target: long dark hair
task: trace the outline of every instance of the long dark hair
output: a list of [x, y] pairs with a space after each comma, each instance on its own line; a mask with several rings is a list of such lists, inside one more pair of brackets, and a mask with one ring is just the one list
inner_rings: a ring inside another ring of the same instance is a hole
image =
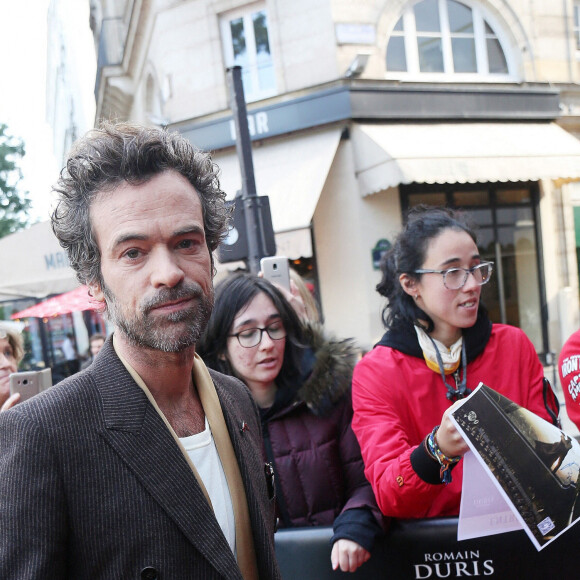
[[297, 386], [301, 375], [300, 365], [304, 348], [304, 339], [301, 323], [293, 308], [276, 287], [266, 280], [251, 274], [242, 273], [231, 275], [216, 286], [214, 307], [206, 331], [196, 346], [196, 350], [208, 367], [228, 375], [237, 376], [234, 370], [225, 356], [227, 349], [227, 342], [235, 317], [256, 295], [263, 293], [271, 299], [281, 318], [287, 333], [283, 364], [276, 381], [278, 388]]
[[398, 278], [403, 272], [415, 280], [421, 279], [421, 274], [415, 274], [415, 270], [421, 269], [424, 263], [429, 243], [447, 229], [466, 232], [477, 245], [474, 224], [464, 212], [448, 208], [423, 205], [418, 205], [407, 213], [405, 226], [396, 239], [392, 247], [384, 257], [381, 263], [382, 278], [376, 288], [379, 293], [388, 299], [388, 303], [383, 310], [382, 315], [383, 323], [387, 329], [400, 325], [415, 324], [420, 320], [427, 321], [426, 332], [432, 332], [434, 328], [433, 321], [402, 288]]

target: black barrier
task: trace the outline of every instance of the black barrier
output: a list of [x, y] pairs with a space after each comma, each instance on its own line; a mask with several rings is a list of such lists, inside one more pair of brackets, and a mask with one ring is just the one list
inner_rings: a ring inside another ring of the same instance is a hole
[[281, 530], [275, 534], [276, 552], [284, 580], [321, 580], [347, 577], [356, 580], [386, 579], [393, 580], [419, 580], [445, 578], [467, 578], [474, 577], [512, 580], [529, 579], [576, 578], [578, 573], [578, 547], [580, 543], [580, 526], [576, 525], [538, 552], [523, 530], [457, 542], [457, 518], [439, 518], [424, 520], [403, 520], [394, 522], [387, 536], [375, 546], [371, 559], [354, 573], [333, 572], [330, 563], [330, 539], [333, 531], [330, 527]]

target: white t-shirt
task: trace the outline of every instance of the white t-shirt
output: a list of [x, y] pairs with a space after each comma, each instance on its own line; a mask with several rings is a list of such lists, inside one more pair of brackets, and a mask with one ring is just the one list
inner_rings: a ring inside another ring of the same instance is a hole
[[76, 353], [71, 339], [67, 337], [63, 342], [61, 347], [66, 360], [72, 360], [76, 359]]
[[198, 472], [210, 497], [216, 518], [234, 554], [235, 554], [235, 521], [232, 502], [226, 478], [206, 416], [204, 431], [188, 437], [179, 438]]

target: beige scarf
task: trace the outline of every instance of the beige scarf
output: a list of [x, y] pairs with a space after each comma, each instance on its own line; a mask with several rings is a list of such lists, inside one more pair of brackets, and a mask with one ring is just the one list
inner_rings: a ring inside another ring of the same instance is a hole
[[[197, 389], [203, 409], [206, 415], [226, 477], [232, 501], [235, 520], [236, 542], [236, 556], [239, 567], [245, 580], [258, 580], [258, 571], [246, 495], [238, 463], [232, 445], [216, 390], [207, 368], [200, 357], [196, 353], [192, 373], [194, 383]], [[154, 398], [142, 379], [129, 363], [120, 354], [115, 345], [115, 337], [113, 334], [113, 345], [119, 358], [133, 378], [143, 391], [168, 428], [195, 476], [209, 505], [213, 508], [206, 488], [194, 465], [175, 432], [158, 406]]]
[[449, 348], [435, 338], [430, 338], [424, 330], [415, 325], [414, 326], [423, 355], [427, 365], [431, 369], [439, 374], [440, 370], [435, 350], [437, 348], [441, 357], [445, 374], [448, 375], [454, 373], [459, 366], [461, 361], [462, 343], [463, 338], [461, 337]]

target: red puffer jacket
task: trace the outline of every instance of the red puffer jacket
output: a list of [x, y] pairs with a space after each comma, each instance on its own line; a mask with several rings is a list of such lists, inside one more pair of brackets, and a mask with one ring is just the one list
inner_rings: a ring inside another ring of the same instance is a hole
[[559, 356], [558, 368], [560, 381], [564, 395], [567, 413], [569, 418], [580, 430], [580, 342], [580, 329], [570, 336], [563, 346]]
[[[389, 334], [356, 365], [353, 381], [354, 430], [360, 443], [367, 476], [373, 487], [380, 509], [385, 515], [402, 518], [423, 518], [458, 514], [461, 491], [463, 462], [459, 462], [453, 472], [452, 482], [448, 485], [441, 484], [436, 462], [427, 460], [437, 471], [437, 482], [430, 481], [425, 473], [417, 474], [417, 467], [425, 467], [425, 461], [419, 461], [423, 448], [422, 441], [440, 421], [445, 410], [451, 405], [440, 375], [428, 368], [422, 356], [414, 330]], [[467, 388], [474, 390], [480, 381], [548, 421], [553, 420], [544, 403], [543, 369], [532, 343], [520, 329], [502, 324], [490, 324], [486, 318], [477, 323], [480, 331], [470, 349], [470, 332], [464, 332], [464, 338], [467, 342]], [[558, 413], [552, 391], [546, 394], [552, 413]], [[399, 342], [396, 347], [381, 344], [393, 344], [394, 339]]]

